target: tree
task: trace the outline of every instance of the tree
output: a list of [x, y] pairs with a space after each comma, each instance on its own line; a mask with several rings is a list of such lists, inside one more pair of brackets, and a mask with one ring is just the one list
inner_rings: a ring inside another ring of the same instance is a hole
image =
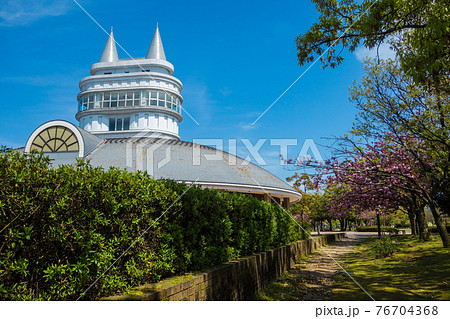
[[[354, 148], [347, 147], [343, 150], [349, 159], [341, 163], [335, 162], [330, 163], [326, 173], [332, 172], [332, 175], [326, 175], [326, 181], [327, 187], [341, 188], [340, 194], [329, 201], [332, 210], [338, 212], [346, 212], [354, 209], [358, 215], [368, 210], [387, 213], [395, 212], [402, 207], [407, 209], [411, 220], [417, 221], [420, 238], [428, 241], [429, 235], [424, 212], [425, 203], [435, 205], [432, 201], [428, 202], [430, 187], [415, 158], [400, 145], [392, 143], [391, 134], [386, 133], [384, 137], [374, 143], [362, 147], [347, 139], [348, 143]], [[444, 245], [448, 245], [448, 236], [442, 236]], [[414, 140], [410, 136], [403, 139]]]
[[340, 224], [340, 231], [346, 231], [347, 227], [351, 227], [349, 222], [355, 221], [355, 209], [352, 207], [348, 207], [344, 209], [339, 209], [337, 205], [334, 204], [342, 201], [345, 197], [349, 190], [346, 186], [342, 185], [334, 185], [330, 183], [324, 190], [324, 194], [325, 206], [330, 216], [330, 220], [334, 218], [338, 220]]
[[390, 143], [395, 144], [397, 148], [402, 148], [406, 152], [405, 156], [410, 157], [414, 164], [415, 169], [420, 171], [420, 175], [424, 184], [428, 185], [427, 189], [421, 193], [419, 200], [412, 199], [409, 205], [420, 208], [423, 202], [429, 206], [435, 220], [439, 232], [444, 241], [448, 241], [448, 236], [442, 223], [442, 217], [450, 214], [450, 96], [444, 92], [438, 95], [431, 91], [425, 90], [422, 85], [418, 85], [393, 61], [383, 61], [376, 63], [367, 61], [365, 65], [366, 74], [364, 75], [360, 84], [356, 84], [350, 89], [351, 99], [360, 111], [358, 115], [352, 133], [367, 138], [379, 138], [390, 131]]
[[332, 217], [329, 213], [326, 206], [326, 202], [323, 194], [316, 192], [307, 192], [310, 191], [314, 191], [315, 187], [308, 174], [304, 173], [300, 175], [296, 173], [292, 176], [285, 179], [289, 182], [293, 182], [294, 188], [302, 194], [302, 199], [300, 202], [293, 205], [292, 210], [302, 222], [307, 219], [312, 222], [314, 230], [316, 229], [316, 223], [328, 220], [330, 224], [330, 229], [332, 226]]
[[296, 172], [293, 176], [285, 178], [289, 182], [293, 182], [293, 187], [303, 195], [309, 191], [313, 191], [315, 188], [313, 183], [310, 178], [309, 174], [304, 173], [300, 175]]
[[[437, 1], [431, 0], [365, 0], [360, 3], [355, 0], [312, 0], [320, 14], [319, 21], [312, 26], [309, 31], [297, 37], [298, 60], [300, 65], [313, 61], [319, 55], [323, 66], [335, 67], [343, 62], [342, 51], [347, 47], [351, 53], [361, 44], [370, 49], [375, 48], [386, 42], [390, 42], [392, 47], [396, 52], [406, 73], [413, 78], [415, 82], [429, 85], [437, 91], [449, 90], [450, 56], [450, 0], [444, 0]], [[335, 50], [338, 45], [342, 46], [340, 50]]]

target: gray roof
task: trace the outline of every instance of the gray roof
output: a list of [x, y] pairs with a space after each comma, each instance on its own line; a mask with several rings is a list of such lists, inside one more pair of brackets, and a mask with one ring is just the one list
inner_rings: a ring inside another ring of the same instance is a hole
[[99, 62], [113, 62], [119, 60], [117, 51], [112, 27], [111, 26], [111, 31], [105, 46], [101, 57]]
[[285, 182], [267, 171], [251, 163], [246, 162], [241, 158], [213, 148], [188, 142], [171, 139], [143, 137], [141, 138], [110, 138], [106, 139], [86, 157], [93, 166], [100, 166], [104, 168], [115, 167], [131, 171], [144, 170], [156, 178], [164, 178], [187, 182], [210, 183], [221, 183], [269, 187], [286, 190], [291, 192], [295, 190]]
[[83, 139], [84, 147], [84, 156], [86, 156], [94, 150], [102, 141], [102, 139], [90, 133], [79, 127], [75, 126], [75, 127], [80, 133]]
[[146, 57], [148, 59], [155, 59], [166, 60], [161, 38], [159, 31], [158, 25], [157, 24], [156, 28], [151, 44]]

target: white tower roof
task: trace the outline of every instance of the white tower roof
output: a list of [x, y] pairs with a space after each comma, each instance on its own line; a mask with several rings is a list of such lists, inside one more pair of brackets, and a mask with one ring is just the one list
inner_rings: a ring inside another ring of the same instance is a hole
[[156, 28], [151, 44], [146, 57], [148, 59], [155, 59], [166, 60], [166, 59], [160, 35], [158, 26], [157, 24]]
[[181, 114], [181, 104], [183, 100], [181, 93], [182, 84], [174, 75], [174, 66], [166, 60], [157, 25], [147, 57], [119, 59], [117, 53], [112, 30], [107, 42], [100, 61], [91, 65], [90, 76], [83, 78], [79, 83], [80, 91], [78, 98], [78, 111], [75, 118], [80, 121], [80, 127], [89, 132], [99, 137], [128, 137], [143, 133], [173, 139], [179, 139], [178, 126], [183, 118]]
[[113, 62], [119, 60], [117, 51], [112, 27], [111, 26], [111, 31], [105, 46], [101, 57], [99, 62]]

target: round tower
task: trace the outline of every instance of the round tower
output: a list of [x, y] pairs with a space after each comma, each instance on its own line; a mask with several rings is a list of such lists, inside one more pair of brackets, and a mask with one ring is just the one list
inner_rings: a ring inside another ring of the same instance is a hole
[[145, 58], [119, 59], [112, 29], [99, 62], [92, 65], [89, 76], [82, 79], [79, 84], [80, 92], [77, 97], [78, 101], [78, 110], [76, 117], [81, 128], [100, 137], [125, 137], [134, 136], [138, 133], [150, 133], [154, 136], [179, 139], [178, 130], [178, 125], [182, 121], [181, 106], [183, 99], [181, 95], [182, 82], [173, 76], [174, 68], [166, 59], [158, 26], [157, 26], [149, 49]]

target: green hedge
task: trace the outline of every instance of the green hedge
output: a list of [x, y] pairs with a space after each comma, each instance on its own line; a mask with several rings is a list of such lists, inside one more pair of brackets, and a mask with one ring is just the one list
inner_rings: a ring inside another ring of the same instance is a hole
[[[224, 193], [209, 189], [189, 188], [185, 185], [167, 180], [154, 180], [144, 172], [132, 173], [112, 168], [107, 171], [80, 161], [77, 165], [50, 169], [48, 158], [40, 154], [26, 156], [15, 151], [1, 149], [0, 157], [0, 300], [74, 300], [120, 256], [119, 260], [82, 298], [91, 299], [124, 291], [142, 283], [159, 280], [163, 277], [204, 268], [235, 258], [276, 247], [302, 238], [303, 234], [286, 213], [279, 207], [244, 195]], [[145, 236], [137, 237], [153, 224]], [[135, 244], [129, 251], [125, 250], [136, 240]], [[177, 201], [182, 192], [186, 193]]]
[[[356, 228], [357, 233], [358, 232], [378, 232], [378, 227], [376, 226], [360, 226]], [[398, 234], [399, 230], [397, 228], [389, 226], [381, 226], [381, 231], [383, 232], [387, 232], [393, 234]]]

